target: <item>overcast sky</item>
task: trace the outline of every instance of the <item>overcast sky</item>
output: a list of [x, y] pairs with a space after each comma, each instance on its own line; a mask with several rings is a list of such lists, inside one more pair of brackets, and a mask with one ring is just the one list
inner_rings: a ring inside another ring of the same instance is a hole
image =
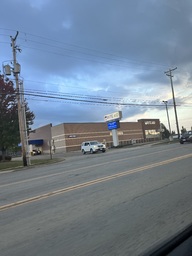
[[162, 101], [168, 101], [168, 111], [172, 130], [176, 131], [176, 125], [172, 96], [170, 77], [165, 75], [166, 70], [177, 68], [172, 74], [180, 130], [182, 126], [190, 130], [192, 125], [192, 79], [191, 75], [192, 61], [192, 0], [68, 0], [1, 0], [0, 31], [0, 60], [2, 65], [11, 64], [13, 57], [11, 45], [11, 36], [15, 38], [17, 30], [16, 46], [23, 51], [17, 51], [17, 60], [21, 67], [21, 78], [24, 83], [25, 95], [30, 109], [36, 115], [33, 128], [37, 128], [50, 123], [54, 126], [61, 123], [90, 122], [104, 122], [104, 115], [121, 110], [123, 114], [122, 121], [136, 121], [142, 118], [158, 118], [168, 128], [167, 116], [165, 105]]

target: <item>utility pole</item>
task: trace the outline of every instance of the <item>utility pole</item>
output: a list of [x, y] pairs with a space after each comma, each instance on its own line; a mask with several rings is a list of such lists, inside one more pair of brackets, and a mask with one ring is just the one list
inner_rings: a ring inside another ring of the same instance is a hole
[[20, 70], [18, 70], [18, 64], [16, 58], [16, 52], [17, 50], [21, 51], [20, 50], [15, 44], [17, 37], [19, 32], [17, 30], [16, 36], [13, 38], [11, 35], [11, 43], [13, 54], [13, 73], [15, 78], [16, 86], [16, 94], [18, 106], [18, 113], [19, 127], [20, 135], [22, 150], [23, 166], [27, 166], [26, 148], [25, 137], [25, 129], [23, 117], [23, 111], [20, 94], [20, 87], [19, 78], [18, 73], [19, 75]]
[[173, 68], [175, 69], [170, 69], [164, 73], [166, 74], [166, 75], [170, 77], [171, 86], [172, 92], [173, 101], [175, 116], [177, 130], [178, 136], [178, 140], [180, 137], [180, 133], [178, 121], [177, 114], [176, 105], [174, 91], [172, 77], [173, 77], [172, 72], [173, 71], [177, 69], [177, 67]]
[[20, 96], [22, 112], [23, 131], [24, 135], [24, 141], [25, 149], [27, 160], [27, 165], [31, 165], [29, 150], [28, 135], [27, 129], [26, 114], [26, 105], [24, 97], [24, 90], [23, 81], [20, 80], [20, 84], [19, 82], [20, 88]]
[[171, 130], [169, 117], [167, 103], [169, 102], [167, 101], [161, 101], [165, 104], [166, 108], [167, 118], [169, 127], [170, 137], [171, 135]]

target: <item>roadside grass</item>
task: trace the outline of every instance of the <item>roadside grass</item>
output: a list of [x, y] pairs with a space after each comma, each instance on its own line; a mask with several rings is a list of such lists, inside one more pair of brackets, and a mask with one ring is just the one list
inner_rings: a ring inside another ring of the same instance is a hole
[[[7, 171], [15, 169], [24, 168], [22, 160], [14, 160], [10, 161], [4, 161], [6, 162], [0, 161], [0, 172], [3, 171]], [[30, 166], [26, 167], [28, 168], [36, 165], [51, 164], [59, 162], [65, 160], [62, 158], [55, 158], [51, 159], [45, 158], [47, 159], [32, 159], [30, 160], [31, 162]], [[157, 146], [163, 144], [168, 144], [177, 143], [180, 141], [177, 139], [172, 140], [174, 141], [164, 140], [158, 142], [150, 143], [140, 143], [132, 145], [122, 146], [118, 146], [118, 148], [127, 147], [134, 147], [149, 144], [151, 144], [151, 146]]]
[[164, 140], [157, 142], [153, 144], [152, 145], [152, 146], [156, 146], [166, 144], [174, 144], [179, 143], [179, 139], [174, 139], [171, 141], [168, 139], [164, 139]]
[[[17, 161], [11, 160], [13, 161], [3, 161], [5, 162], [1, 161], [0, 164], [0, 171], [6, 171], [11, 170], [17, 168], [21, 168], [25, 167], [23, 165], [23, 161], [21, 160], [15, 160]], [[32, 159], [31, 162], [30, 166], [28, 166], [28, 167], [36, 165], [50, 164], [55, 163], [62, 161], [64, 160], [60, 158], [56, 158], [54, 159]]]

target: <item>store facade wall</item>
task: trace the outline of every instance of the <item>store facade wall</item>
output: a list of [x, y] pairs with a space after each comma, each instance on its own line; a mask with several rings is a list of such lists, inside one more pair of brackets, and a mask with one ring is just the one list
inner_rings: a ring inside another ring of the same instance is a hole
[[[108, 130], [107, 123], [103, 122], [97, 123], [67, 123], [58, 125], [52, 127], [52, 138], [54, 142], [56, 152], [68, 152], [73, 151], [80, 150], [82, 142], [92, 140], [96, 140], [105, 143], [108, 148], [113, 146], [112, 131]], [[132, 144], [133, 140], [136, 142], [143, 142], [144, 140], [141, 123], [135, 122], [122, 122], [118, 130], [118, 134], [120, 145]]]
[[[42, 153], [49, 153], [50, 151], [50, 143], [52, 139], [51, 129], [52, 125], [51, 122], [50, 124], [43, 126], [34, 130], [35, 131], [30, 132], [28, 137], [30, 152], [34, 149], [40, 149]], [[36, 141], [42, 141], [41, 145], [37, 144], [36, 143], [35, 145]]]
[[[49, 153], [51, 149], [53, 153], [54, 152], [65, 152], [76, 151], [80, 150], [82, 142], [92, 140], [96, 140], [100, 142], [105, 143], [107, 148], [113, 147], [113, 142], [112, 131], [108, 129], [107, 122], [99, 122], [97, 123], [64, 123], [54, 126], [50, 124], [39, 128], [35, 130], [35, 133], [30, 133], [30, 139], [43, 139], [42, 152]], [[141, 143], [152, 140], [156, 140], [160, 139], [159, 133], [160, 123], [159, 119], [141, 119], [136, 122], [120, 122], [120, 128], [117, 129], [119, 144], [121, 146], [137, 143]]]
[[160, 120], [158, 119], [139, 119], [138, 122], [141, 123], [142, 127], [143, 134], [145, 141], [152, 139], [160, 139]]
[[105, 138], [109, 136], [109, 132], [106, 129], [106, 125], [103, 123], [65, 123], [52, 127], [52, 138], [54, 141], [55, 148], [56, 152], [68, 152], [73, 151], [80, 150], [81, 144], [83, 141], [90, 140], [97, 140], [102, 142], [106, 139]]
[[118, 136], [120, 145], [125, 145], [129, 144], [140, 143], [144, 142], [144, 140], [142, 128], [141, 123], [135, 122], [122, 122], [120, 123], [120, 127], [118, 130]]
[[54, 149], [54, 151], [59, 152], [66, 152], [66, 148], [65, 129], [64, 124], [61, 124], [54, 126], [51, 128], [52, 138], [52, 145]]

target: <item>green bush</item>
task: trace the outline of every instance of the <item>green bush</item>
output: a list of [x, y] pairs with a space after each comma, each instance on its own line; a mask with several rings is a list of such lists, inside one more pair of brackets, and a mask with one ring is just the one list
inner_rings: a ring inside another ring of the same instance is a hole
[[[13, 156], [5, 155], [4, 159], [6, 160], [4, 161], [11, 161], [12, 157]], [[0, 161], [4, 160], [3, 159], [2, 155], [0, 155]]]
[[12, 156], [7, 155], [6, 157], [5, 155], [5, 160], [7, 161], [11, 161], [12, 157]]

